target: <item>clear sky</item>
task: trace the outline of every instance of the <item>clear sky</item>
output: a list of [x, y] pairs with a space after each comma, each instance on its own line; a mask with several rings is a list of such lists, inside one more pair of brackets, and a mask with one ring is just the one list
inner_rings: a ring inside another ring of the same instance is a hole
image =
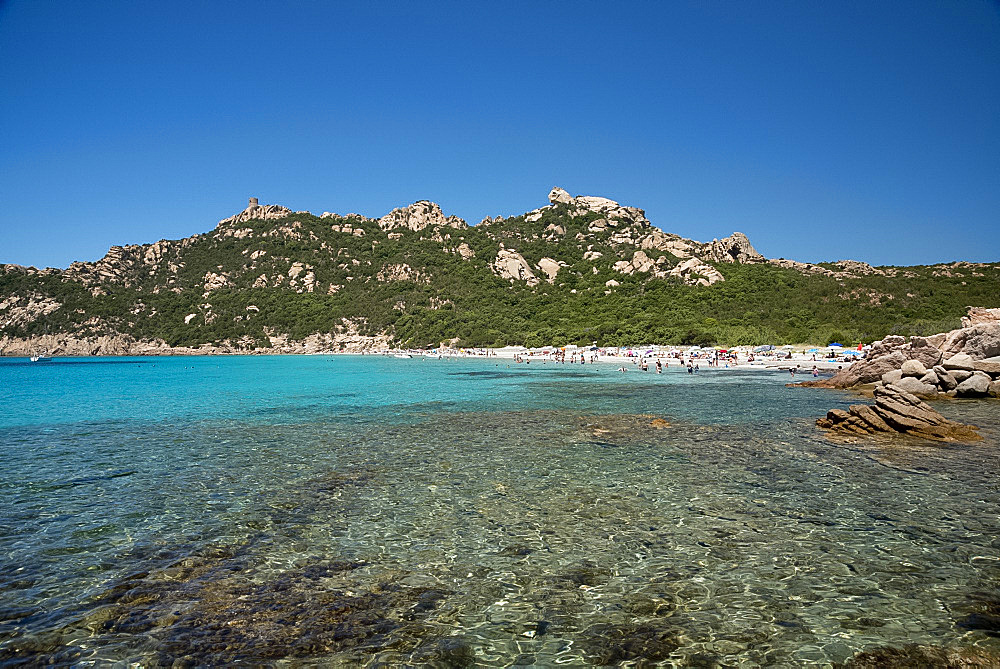
[[209, 231], [218, 220], [244, 209], [248, 196], [298, 209], [381, 216], [394, 207], [427, 198], [474, 224], [486, 215], [514, 215], [542, 206], [552, 185], [646, 209], [649, 220], [666, 231], [703, 241], [742, 230], [765, 256], [813, 261], [853, 258], [876, 264], [920, 264], [955, 260], [1000, 261], [1000, 7], [980, 0], [825, 2], [333, 2], [0, 0], [0, 262], [64, 267], [74, 260], [96, 260], [113, 244], [146, 243]]

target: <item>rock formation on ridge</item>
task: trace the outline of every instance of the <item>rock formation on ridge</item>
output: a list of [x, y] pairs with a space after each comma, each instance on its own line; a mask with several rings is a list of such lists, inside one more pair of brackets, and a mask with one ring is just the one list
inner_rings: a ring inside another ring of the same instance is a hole
[[277, 205], [259, 205], [257, 198], [250, 198], [248, 207], [241, 212], [228, 218], [220, 220], [216, 227], [231, 225], [237, 225], [248, 221], [257, 219], [262, 220], [276, 220], [284, 218], [293, 213], [290, 209]]
[[439, 205], [430, 201], [422, 200], [406, 207], [395, 209], [378, 220], [379, 227], [383, 230], [388, 231], [400, 228], [412, 231], [420, 231], [432, 226], [441, 226], [459, 229], [467, 227], [466, 221], [455, 216], [445, 217]]

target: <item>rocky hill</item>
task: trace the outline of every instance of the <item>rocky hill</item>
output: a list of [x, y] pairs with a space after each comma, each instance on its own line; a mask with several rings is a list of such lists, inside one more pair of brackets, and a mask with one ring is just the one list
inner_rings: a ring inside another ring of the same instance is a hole
[[126, 353], [271, 350], [290, 351], [357, 349], [390, 343], [425, 346], [447, 341], [467, 345], [598, 343], [602, 345], [651, 343], [738, 344], [871, 341], [893, 334], [929, 334], [956, 327], [969, 304], [1000, 307], [1000, 265], [962, 263], [913, 267], [874, 267], [853, 260], [814, 264], [763, 257], [741, 232], [703, 243], [655, 228], [640, 209], [599, 197], [576, 196], [554, 187], [546, 205], [519, 216], [487, 218], [473, 227], [427, 200], [398, 208], [379, 218], [325, 212], [319, 215], [256, 202], [202, 235], [141, 245], [112, 247], [102, 259], [61, 269], [0, 265], [0, 353], [16, 356], [40, 347], [58, 353]]

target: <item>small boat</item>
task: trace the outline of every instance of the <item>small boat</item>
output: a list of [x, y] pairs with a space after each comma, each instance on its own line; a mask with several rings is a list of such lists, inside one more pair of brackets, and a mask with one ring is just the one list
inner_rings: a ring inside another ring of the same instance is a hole
[[397, 353], [393, 356], [396, 358], [408, 359], [413, 357], [413, 356], [407, 353]]
[[35, 363], [42, 362], [52, 362], [52, 357], [46, 354], [37, 354], [37, 353], [29, 357], [31, 362]]

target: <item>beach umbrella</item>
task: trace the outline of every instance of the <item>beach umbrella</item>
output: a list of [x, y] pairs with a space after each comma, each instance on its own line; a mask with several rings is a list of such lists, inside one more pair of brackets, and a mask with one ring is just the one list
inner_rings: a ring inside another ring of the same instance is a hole
[[834, 343], [829, 344], [829, 348], [843, 348], [843, 345], [839, 343], [834, 342]]
[[816, 348], [812, 348], [807, 350], [808, 353], [814, 353], [819, 351], [820, 350]]

